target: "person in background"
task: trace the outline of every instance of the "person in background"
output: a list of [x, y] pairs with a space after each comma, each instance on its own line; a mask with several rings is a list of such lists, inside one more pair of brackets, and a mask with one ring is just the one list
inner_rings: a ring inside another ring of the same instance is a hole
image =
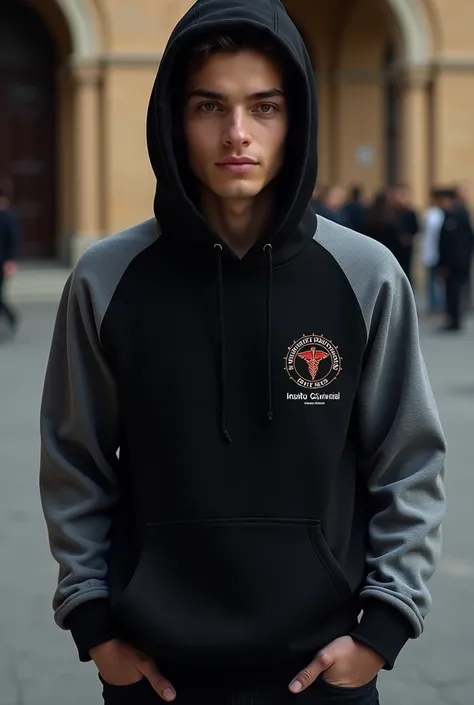
[[346, 227], [350, 227], [348, 221], [345, 211], [344, 206], [346, 199], [346, 192], [344, 188], [339, 185], [334, 185], [329, 188], [325, 197], [324, 204], [327, 210], [327, 215], [324, 216], [334, 222]]
[[[470, 221], [472, 226], [472, 215], [470, 205], [470, 200], [469, 193], [465, 185], [459, 185], [456, 190], [456, 202], [459, 208], [464, 211], [466, 216]], [[469, 266], [468, 278], [464, 290], [464, 299], [465, 309], [468, 311], [472, 311], [474, 307], [472, 279], [472, 257]]]
[[6, 281], [12, 277], [16, 272], [17, 266], [16, 262], [19, 248], [19, 231], [17, 218], [11, 205], [10, 198], [5, 190], [0, 189], [0, 316], [5, 318], [12, 332], [16, 331], [18, 323], [18, 315], [11, 306], [5, 300], [5, 295], [4, 291]]
[[448, 318], [447, 325], [440, 330], [451, 332], [462, 330], [463, 307], [462, 303], [466, 285], [468, 281], [471, 262], [474, 250], [474, 233], [467, 209], [458, 205], [456, 188], [442, 192], [440, 200], [445, 216], [439, 239], [439, 253], [438, 268], [440, 277], [444, 280], [446, 289], [446, 311]]
[[343, 188], [339, 186], [325, 186], [321, 185], [316, 187], [313, 193], [312, 205], [316, 214], [328, 219], [341, 225], [348, 226], [348, 224], [344, 208], [345, 192]]
[[445, 308], [445, 303], [444, 288], [438, 276], [439, 248], [439, 242], [440, 234], [445, 218], [445, 214], [442, 208], [442, 191], [439, 189], [432, 189], [431, 194], [431, 204], [424, 214], [422, 250], [421, 255], [422, 262], [425, 268], [426, 276], [428, 309], [430, 314], [436, 316], [444, 312]]
[[389, 189], [389, 198], [397, 216], [400, 241], [400, 252], [399, 261], [407, 277], [411, 282], [411, 272], [415, 237], [419, 231], [419, 225], [418, 216], [413, 206], [411, 194], [409, 187], [405, 184], [399, 184]]
[[353, 186], [350, 191], [349, 198], [344, 207], [344, 213], [346, 221], [346, 225], [357, 232], [363, 232], [366, 210], [366, 206], [363, 200], [363, 191], [361, 186]]
[[376, 195], [372, 203], [366, 211], [363, 226], [362, 233], [379, 242], [389, 249], [399, 262], [402, 258], [402, 249], [398, 224], [397, 216], [385, 191], [380, 191]]
[[316, 215], [320, 215], [326, 218], [330, 219], [331, 214], [329, 210], [325, 205], [327, 197], [330, 187], [326, 185], [321, 184], [316, 186], [313, 192], [311, 203], [313, 209]]

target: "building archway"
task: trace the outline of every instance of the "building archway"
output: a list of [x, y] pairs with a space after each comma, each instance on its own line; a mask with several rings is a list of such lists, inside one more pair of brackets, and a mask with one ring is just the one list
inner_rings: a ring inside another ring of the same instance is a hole
[[71, 37], [72, 53], [74, 62], [96, 62], [101, 54], [101, 40], [100, 31], [85, 0], [76, 1], [72, 0], [56, 0], [57, 5], [61, 11], [67, 23]]
[[5, 2], [0, 6], [0, 103], [2, 107], [0, 123], [0, 180], [12, 199], [20, 220], [22, 255], [26, 257], [52, 257], [55, 249], [57, 172], [56, 167], [56, 94], [55, 75], [59, 59], [54, 41], [38, 14], [22, 3]]
[[[420, 158], [426, 162], [429, 149], [423, 145], [429, 131], [428, 108], [430, 78], [427, 69], [432, 61], [432, 42], [429, 25], [418, 0], [335, 0], [330, 3], [319, 0], [309, 3], [302, 0], [286, 0], [285, 4], [289, 13], [298, 25], [305, 27], [317, 72], [320, 118], [319, 150], [320, 154], [320, 182], [337, 182], [347, 186], [356, 182], [372, 192], [394, 181], [409, 181], [413, 186], [418, 201], [426, 197], [428, 165], [419, 166]], [[420, 119], [425, 126], [425, 134], [420, 136]]]
[[432, 60], [432, 47], [433, 43], [430, 34], [430, 29], [423, 13], [420, 7], [419, 0], [386, 0], [397, 22], [400, 31], [402, 42], [402, 59], [404, 63], [411, 65], [421, 65], [425, 66]]
[[[0, 101], [2, 108], [0, 119], [0, 184], [10, 192], [20, 220], [22, 258], [58, 258], [64, 261], [74, 259], [74, 243], [84, 211], [84, 193], [100, 185], [98, 143], [100, 94], [99, 65], [102, 52], [100, 28], [88, 0], [4, 0], [0, 5]], [[99, 194], [95, 191], [88, 212], [94, 211], [92, 228], [95, 238], [99, 233]], [[92, 110], [92, 144], [85, 144], [85, 131], [90, 138], [91, 106]]]

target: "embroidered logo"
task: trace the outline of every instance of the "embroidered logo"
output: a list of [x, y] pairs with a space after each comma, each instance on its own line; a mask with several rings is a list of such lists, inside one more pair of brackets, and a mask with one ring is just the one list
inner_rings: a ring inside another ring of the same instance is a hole
[[[336, 380], [342, 369], [341, 365], [342, 359], [336, 346], [322, 335], [304, 335], [289, 347], [285, 360], [285, 369], [291, 380], [303, 389], [318, 390], [326, 387]], [[292, 398], [300, 395], [289, 395]]]

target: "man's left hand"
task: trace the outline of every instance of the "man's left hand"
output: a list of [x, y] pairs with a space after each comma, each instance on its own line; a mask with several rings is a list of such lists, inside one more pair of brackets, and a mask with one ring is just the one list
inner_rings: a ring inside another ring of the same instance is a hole
[[315, 682], [320, 675], [331, 685], [344, 688], [359, 687], [365, 685], [374, 679], [383, 667], [385, 662], [377, 652], [365, 645], [356, 641], [349, 636], [344, 636], [332, 642], [318, 653], [313, 661], [299, 673], [289, 686], [290, 691], [294, 693], [302, 692]]

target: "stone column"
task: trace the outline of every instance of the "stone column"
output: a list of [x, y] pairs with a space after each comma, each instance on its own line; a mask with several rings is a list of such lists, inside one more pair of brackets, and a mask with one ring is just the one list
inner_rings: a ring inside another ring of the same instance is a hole
[[[402, 180], [410, 186], [412, 192], [414, 204], [420, 215], [429, 202], [429, 190], [434, 175], [429, 172], [432, 162], [429, 151], [433, 149], [429, 110], [430, 106], [429, 86], [432, 79], [430, 70], [426, 67], [412, 67], [407, 70], [402, 77], [402, 176]], [[413, 283], [416, 289], [421, 290], [425, 287], [425, 272], [420, 259], [420, 237], [415, 242], [415, 247], [412, 270]]]
[[74, 97], [75, 157], [75, 209], [76, 231], [71, 254], [73, 262], [95, 241], [100, 238], [101, 209], [100, 156], [101, 152], [100, 137], [100, 94], [101, 72], [96, 66], [75, 66], [74, 71], [74, 77], [75, 93]]
[[409, 68], [403, 75], [401, 84], [402, 92], [402, 180], [411, 186], [414, 203], [419, 207], [425, 207], [428, 201], [431, 177], [429, 173], [430, 157], [429, 150], [433, 147], [430, 143], [429, 96], [429, 87], [431, 79], [430, 71], [425, 67]]

